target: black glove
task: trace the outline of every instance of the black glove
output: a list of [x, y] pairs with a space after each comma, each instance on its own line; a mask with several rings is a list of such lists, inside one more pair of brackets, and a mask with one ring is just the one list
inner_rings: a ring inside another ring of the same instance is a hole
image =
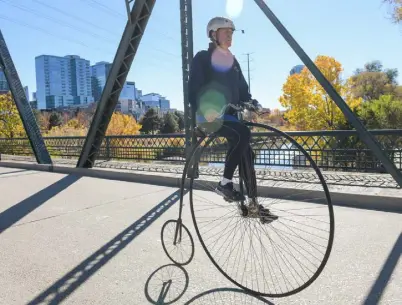
[[255, 110], [256, 111], [258, 112], [262, 110], [263, 107], [262, 106], [256, 99], [253, 99], [250, 101], [253, 106]]

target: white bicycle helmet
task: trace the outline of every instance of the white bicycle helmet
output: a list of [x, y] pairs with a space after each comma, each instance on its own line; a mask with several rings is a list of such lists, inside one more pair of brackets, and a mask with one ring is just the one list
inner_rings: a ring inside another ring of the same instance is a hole
[[224, 17], [214, 17], [208, 22], [207, 29], [207, 37], [210, 38], [211, 38], [211, 31], [216, 31], [221, 28], [232, 28], [234, 32], [235, 30], [235, 26], [232, 20], [229, 19]]

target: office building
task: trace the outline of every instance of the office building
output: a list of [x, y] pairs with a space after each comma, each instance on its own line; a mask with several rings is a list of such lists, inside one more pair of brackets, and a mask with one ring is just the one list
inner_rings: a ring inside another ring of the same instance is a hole
[[137, 91], [135, 86], [135, 82], [132, 82], [128, 81], [124, 85], [119, 97], [119, 101], [118, 102], [115, 110], [124, 113], [128, 113], [132, 114], [136, 106], [137, 96]]
[[101, 95], [104, 88], [106, 84], [107, 78], [111, 68], [112, 64], [104, 61], [97, 63], [91, 67], [92, 92], [93, 98], [94, 96], [94, 101], [96, 102], [100, 101]]
[[81, 58], [75, 55], [70, 55], [62, 57], [47, 55], [42, 55], [35, 58], [36, 70], [36, 79], [37, 89], [36, 93], [38, 109], [50, 109], [64, 107], [84, 107], [93, 102], [90, 65], [89, 61]]
[[159, 94], [155, 93], [150, 93], [148, 94], [142, 95], [140, 99], [144, 102], [146, 108], [156, 108], [162, 113], [167, 113], [170, 108], [170, 101], [163, 97]]
[[297, 65], [293, 67], [290, 72], [290, 75], [297, 74], [301, 73], [301, 72], [305, 66], [303, 65]]
[[[106, 82], [112, 66], [112, 64], [108, 62], [103, 61], [95, 64], [96, 65], [91, 66], [92, 92], [95, 102], [100, 101]], [[119, 111], [123, 113], [132, 113], [132, 111], [135, 107], [135, 102], [137, 98], [137, 91], [135, 86], [135, 82], [127, 81], [122, 89], [118, 102], [116, 106], [115, 111]]]
[[137, 91], [135, 86], [135, 82], [127, 81], [123, 87], [122, 91], [121, 91], [119, 99], [129, 99], [133, 100], [137, 99]]
[[29, 93], [29, 89], [28, 86], [25, 86], [24, 89], [25, 95], [28, 102], [30, 101]]

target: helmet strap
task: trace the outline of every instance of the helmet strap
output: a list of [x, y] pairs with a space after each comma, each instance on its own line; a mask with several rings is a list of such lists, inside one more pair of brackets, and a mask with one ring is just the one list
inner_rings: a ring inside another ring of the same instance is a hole
[[[217, 38], [214, 38], [212, 34], [211, 35], [211, 39], [215, 45], [220, 46], [220, 44]], [[217, 32], [219, 29], [215, 31], [215, 32], [217, 36]]]

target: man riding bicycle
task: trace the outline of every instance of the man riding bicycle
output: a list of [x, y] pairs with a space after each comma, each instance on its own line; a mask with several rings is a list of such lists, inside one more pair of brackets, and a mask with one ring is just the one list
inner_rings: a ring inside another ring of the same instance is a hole
[[[198, 125], [202, 125], [208, 130], [214, 132], [218, 135], [226, 138], [230, 146], [226, 159], [223, 177], [216, 187], [216, 191], [229, 201], [241, 201], [246, 199], [235, 189], [232, 181], [235, 170], [240, 164], [239, 171], [244, 178], [247, 190], [247, 194], [250, 201], [249, 208], [253, 206], [261, 215], [276, 219], [278, 217], [271, 214], [268, 210], [256, 202], [257, 194], [256, 178], [254, 167], [254, 154], [250, 145], [251, 134], [248, 127], [238, 120], [236, 110], [226, 105], [230, 104], [237, 105], [251, 101], [254, 106], [262, 107], [257, 101], [252, 99], [248, 85], [243, 75], [239, 64], [229, 50], [232, 42], [232, 36], [235, 29], [234, 23], [229, 19], [221, 17], [215, 17], [210, 20], [207, 26], [207, 36], [211, 40], [208, 50], [202, 50], [195, 55], [192, 61], [189, 80], [189, 100], [192, 108], [196, 110], [196, 120]], [[223, 109], [228, 109], [222, 114]], [[246, 171], [245, 165], [249, 167]]]

